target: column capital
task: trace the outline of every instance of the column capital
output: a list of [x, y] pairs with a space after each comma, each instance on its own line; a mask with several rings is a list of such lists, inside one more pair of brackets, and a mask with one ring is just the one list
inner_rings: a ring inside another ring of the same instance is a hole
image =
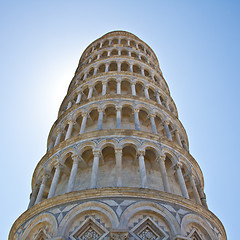
[[182, 163], [178, 162], [174, 165], [175, 170], [176, 169], [181, 169], [182, 165]]
[[139, 112], [141, 110], [139, 108], [135, 107], [134, 108], [134, 112]]
[[51, 175], [50, 171], [45, 171], [43, 175], [43, 180], [46, 179], [46, 180], [50, 178], [51, 176]]
[[156, 114], [152, 112], [152, 113], [149, 114], [149, 116], [155, 118], [156, 116]]
[[139, 149], [137, 153], [138, 153], [139, 156], [144, 156], [145, 154], [145, 150], [141, 149]]
[[73, 163], [78, 163], [80, 160], [79, 156], [76, 154], [77, 155], [72, 155], [71, 158], [73, 159]]
[[100, 149], [94, 149], [93, 152], [94, 157], [100, 157], [101, 153]]
[[144, 88], [147, 89], [149, 89], [149, 84], [144, 84]]
[[81, 113], [82, 117], [85, 117], [89, 114], [87, 112], [83, 112]]
[[102, 81], [101, 81], [103, 85], [106, 85], [108, 83], [108, 79], [104, 79], [106, 78], [102, 79]]
[[57, 162], [54, 167], [57, 169], [58, 168], [62, 169], [60, 170], [64, 169], [64, 165], [60, 162]]
[[67, 123], [70, 124], [75, 124], [77, 122], [73, 121], [75, 120], [71, 118], [67, 120]]
[[167, 124], [168, 125], [169, 125], [170, 121], [169, 119], [164, 119], [163, 122]]
[[117, 83], [121, 83], [122, 79], [121, 77], [117, 77], [116, 80]]
[[103, 112], [104, 111], [104, 107], [103, 106], [99, 106], [98, 108], [98, 112]]
[[89, 88], [93, 88], [94, 84], [92, 83], [93, 84], [88, 84], [87, 87]]
[[131, 80], [131, 85], [136, 85], [136, 80]]
[[115, 148], [115, 153], [121, 153], [122, 155], [122, 148]]
[[116, 107], [116, 111], [121, 111], [122, 110], [122, 106], [121, 105], [117, 105]]
[[166, 156], [164, 155], [159, 155], [157, 159], [156, 158], [157, 162], [163, 161], [164, 162], [166, 158]]

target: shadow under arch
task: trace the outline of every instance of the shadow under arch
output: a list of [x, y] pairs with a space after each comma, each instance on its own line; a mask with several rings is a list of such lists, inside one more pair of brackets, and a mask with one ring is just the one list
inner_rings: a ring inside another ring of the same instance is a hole
[[217, 239], [214, 233], [210, 227], [209, 223], [208, 223], [203, 219], [199, 216], [195, 214], [189, 213], [183, 217], [181, 225], [181, 229], [182, 233], [187, 235], [187, 231], [186, 230], [189, 225], [192, 225], [198, 227], [200, 231], [206, 235], [207, 234], [208, 239], [205, 240]]
[[50, 230], [52, 234], [52, 236], [56, 236], [58, 226], [56, 218], [52, 215], [54, 214], [47, 213], [43, 213], [37, 216], [32, 220], [31, 221], [28, 226], [25, 230], [21, 238], [23, 240], [32, 240], [33, 238], [33, 234], [36, 234], [39, 229], [42, 228], [40, 227], [42, 224], [42, 227], [47, 226], [50, 226], [51, 228]]
[[67, 213], [68, 214], [64, 217], [59, 226], [59, 235], [66, 236], [68, 230], [70, 229], [71, 225], [79, 215], [86, 213], [89, 211], [95, 211], [100, 213], [106, 217], [109, 221], [111, 224], [113, 229], [117, 228], [119, 224], [119, 221], [117, 216], [115, 212], [108, 206], [106, 204], [95, 201], [91, 201], [80, 204]]
[[174, 216], [164, 207], [156, 203], [148, 202], [144, 202], [142, 201], [131, 205], [125, 210], [121, 216], [120, 223], [120, 227], [123, 229], [127, 229], [127, 226], [130, 219], [135, 215], [142, 212], [149, 211], [155, 213], [162, 218], [171, 231], [171, 235], [174, 236], [180, 233], [181, 229], [179, 224]]

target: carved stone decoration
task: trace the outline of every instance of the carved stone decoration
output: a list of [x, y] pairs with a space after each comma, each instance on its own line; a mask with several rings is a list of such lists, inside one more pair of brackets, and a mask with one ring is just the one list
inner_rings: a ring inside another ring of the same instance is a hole
[[193, 240], [202, 240], [202, 239], [199, 235], [197, 231], [195, 231], [191, 234], [190, 238]]
[[148, 217], [144, 219], [139, 223], [132, 229], [131, 228], [131, 233], [134, 237], [134, 239], [141, 240], [164, 240], [168, 239], [169, 236], [165, 233], [163, 229], [162, 229], [157, 225]]
[[110, 240], [125, 240], [129, 239], [129, 233], [127, 232], [111, 232], [110, 235]]
[[106, 229], [94, 219], [91, 217], [89, 217], [71, 234], [70, 239], [73, 240], [99, 240], [104, 239], [104, 238], [108, 233], [107, 229]]
[[34, 238], [34, 240], [46, 240], [47, 239], [47, 235], [45, 234], [43, 230], [41, 230]]

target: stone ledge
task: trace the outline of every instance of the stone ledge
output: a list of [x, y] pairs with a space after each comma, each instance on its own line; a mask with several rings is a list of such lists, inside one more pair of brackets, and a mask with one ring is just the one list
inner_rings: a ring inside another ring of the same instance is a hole
[[211, 219], [214, 224], [219, 227], [222, 234], [226, 236], [225, 230], [221, 222], [212, 212], [188, 199], [183, 198], [183, 197], [160, 191], [141, 188], [105, 188], [103, 189], [91, 189], [73, 192], [68, 193], [48, 199], [44, 200], [38, 204], [27, 210], [15, 221], [10, 231], [9, 235], [9, 239], [13, 239], [14, 234], [21, 225], [26, 221], [37, 214], [50, 208], [63, 204], [74, 202], [81, 200], [91, 200], [96, 198], [101, 199], [115, 197], [122, 197], [140, 198], [150, 200], [159, 200], [165, 202], [179, 205], [184, 207], [199, 214], [207, 219]]

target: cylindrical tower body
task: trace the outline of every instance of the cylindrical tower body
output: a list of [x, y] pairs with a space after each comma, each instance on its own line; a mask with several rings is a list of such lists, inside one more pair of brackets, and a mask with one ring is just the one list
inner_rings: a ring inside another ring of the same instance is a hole
[[205, 194], [203, 193], [204, 184], [201, 170], [194, 158], [190, 155], [186, 131], [179, 120], [177, 110], [159, 66], [157, 58], [151, 48], [133, 34], [122, 31], [115, 31], [107, 34], [90, 44], [82, 55], [74, 77], [70, 84], [67, 94], [60, 107], [58, 117], [50, 132], [47, 147], [47, 152], [39, 162], [34, 172], [32, 180], [32, 192], [28, 210], [17, 219], [12, 228], [9, 236], [10, 240], [35, 239], [39, 240], [52, 239], [60, 240], [101, 239], [188, 239], [201, 240], [216, 239], [226, 240], [226, 233], [219, 219], [207, 209]]

